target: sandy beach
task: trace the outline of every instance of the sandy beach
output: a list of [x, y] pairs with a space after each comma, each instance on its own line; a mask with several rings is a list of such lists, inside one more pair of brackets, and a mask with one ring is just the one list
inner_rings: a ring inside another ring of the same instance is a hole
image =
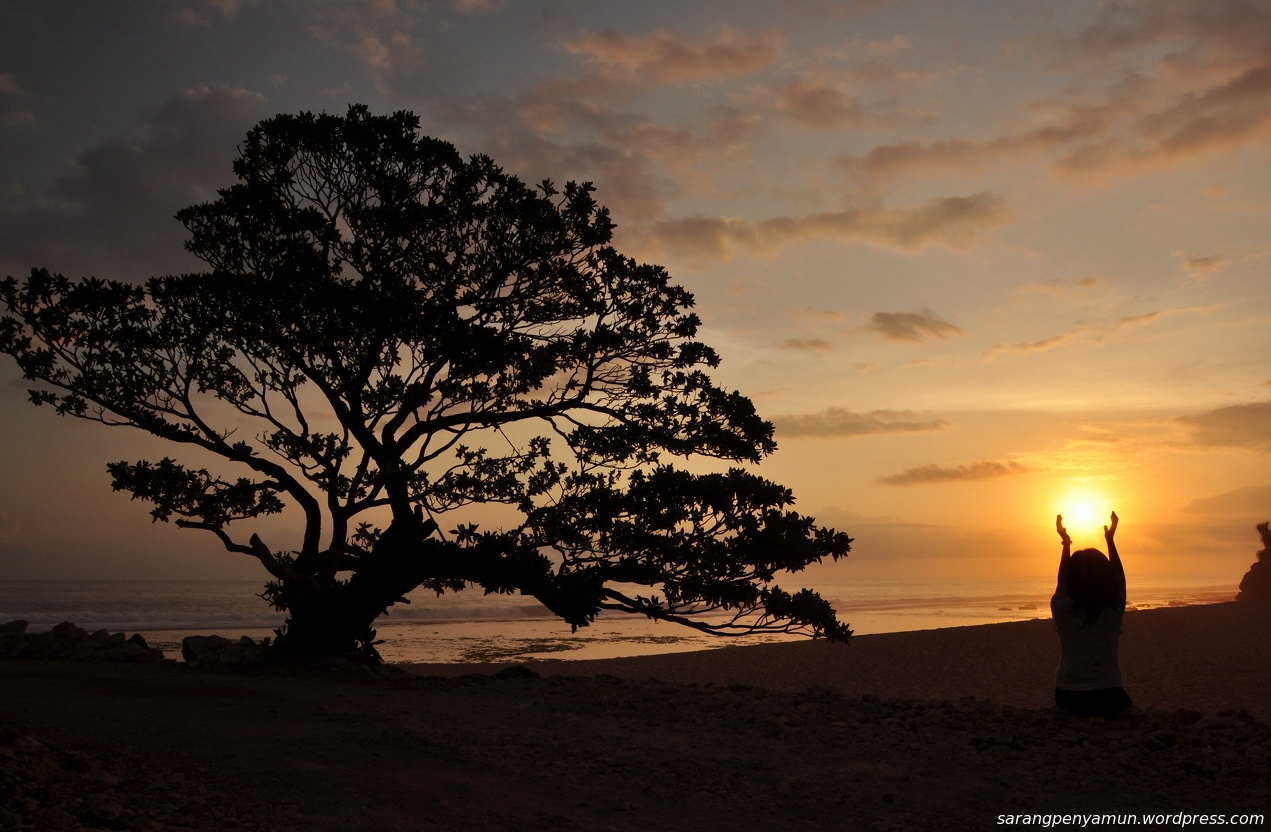
[[1002, 814], [1057, 812], [1266, 812], [1271, 778], [1265, 752], [1271, 745], [1271, 606], [1228, 604], [1128, 613], [1121, 657], [1126, 686], [1141, 710], [1115, 722], [1057, 716], [1050, 704], [1058, 648], [1049, 620], [858, 637], [849, 646], [814, 643], [777, 644], [628, 659], [535, 663], [542, 678], [494, 678], [501, 666], [414, 665], [392, 680], [344, 670], [227, 669], [31, 660], [0, 661], [4, 828], [41, 829], [622, 830], [633, 829], [985, 829]]

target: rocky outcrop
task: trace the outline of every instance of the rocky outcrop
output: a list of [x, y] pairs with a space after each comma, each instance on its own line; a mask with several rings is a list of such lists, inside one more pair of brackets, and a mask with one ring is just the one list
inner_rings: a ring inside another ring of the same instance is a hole
[[148, 646], [141, 634], [111, 633], [104, 629], [91, 633], [69, 622], [62, 622], [46, 632], [28, 633], [26, 620], [17, 620], [0, 625], [0, 657], [19, 659], [61, 659], [140, 663], [160, 663], [165, 661], [163, 651]]
[[1263, 544], [1263, 549], [1256, 554], [1257, 559], [1242, 579], [1236, 600], [1241, 601], [1257, 600], [1262, 601], [1271, 600], [1271, 523], [1263, 522], [1256, 527]]

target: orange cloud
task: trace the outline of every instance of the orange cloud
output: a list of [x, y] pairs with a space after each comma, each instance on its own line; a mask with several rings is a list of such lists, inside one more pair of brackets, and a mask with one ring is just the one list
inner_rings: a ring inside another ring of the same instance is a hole
[[751, 74], [771, 65], [783, 48], [784, 40], [773, 31], [747, 37], [729, 29], [714, 39], [690, 41], [682, 33], [662, 28], [641, 37], [629, 37], [615, 30], [584, 34], [563, 44], [570, 53], [586, 56], [596, 69], [607, 74], [640, 77], [663, 85], [687, 81], [704, 81], [719, 80]]
[[911, 411], [876, 411], [857, 413], [842, 408], [832, 407], [814, 414], [776, 416], [772, 420], [778, 434], [784, 437], [797, 438], [836, 438], [875, 434], [907, 433], [945, 430], [949, 425], [948, 421], [930, 414]]
[[976, 481], [1023, 473], [1027, 473], [1030, 469], [1016, 462], [979, 461], [973, 463], [948, 467], [934, 464], [908, 469], [900, 473], [877, 478], [876, 483], [893, 486], [906, 486], [957, 481]]
[[[1119, 78], [1101, 101], [1057, 99], [1036, 102], [1031, 110], [1052, 122], [985, 140], [956, 138], [937, 142], [908, 142], [879, 146], [862, 155], [844, 154], [838, 160], [852, 174], [876, 183], [902, 176], [928, 176], [971, 172], [1007, 163], [1034, 160], [1046, 161], [1053, 173], [1064, 178], [1097, 179], [1109, 174], [1130, 175], [1170, 167], [1203, 154], [1229, 151], [1271, 140], [1271, 30], [1266, 13], [1250, 14], [1251, 6], [1236, 3], [1218, 4], [1193, 1], [1164, 4], [1109, 4], [1098, 24], [1065, 45], [1082, 56], [1069, 67], [1078, 73], [1092, 64], [1091, 57], [1106, 63], [1099, 75]], [[1144, 50], [1167, 45], [1174, 47], [1155, 60], [1155, 72], [1143, 70]]]
[[1190, 430], [1192, 444], [1213, 447], [1242, 447], [1271, 452], [1271, 401], [1239, 405], [1226, 406], [1192, 416], [1180, 417], [1176, 420]]
[[984, 231], [1004, 224], [1009, 219], [1009, 212], [1002, 198], [987, 191], [965, 197], [943, 197], [914, 208], [867, 207], [795, 217], [780, 217], [757, 221], [737, 218], [693, 217], [653, 224], [646, 242], [655, 250], [698, 262], [729, 261], [740, 251], [759, 256], [772, 256], [788, 246], [819, 239], [831, 238], [847, 242], [856, 241], [912, 252], [934, 244], [964, 249]]
[[964, 334], [962, 329], [942, 319], [929, 309], [925, 309], [920, 312], [876, 312], [868, 316], [869, 323], [859, 330], [874, 332], [889, 340], [916, 343], [923, 343], [928, 337], [943, 340], [951, 336]]

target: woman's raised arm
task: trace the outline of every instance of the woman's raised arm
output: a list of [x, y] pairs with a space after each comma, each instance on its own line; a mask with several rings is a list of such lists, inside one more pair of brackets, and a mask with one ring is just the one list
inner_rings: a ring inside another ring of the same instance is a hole
[[1062, 544], [1061, 556], [1058, 573], [1057, 587], [1062, 586], [1065, 582], [1066, 569], [1071, 556], [1071, 539], [1063, 525], [1062, 520], [1062, 515], [1057, 515], [1056, 520], [1056, 530], [1061, 538]]
[[1124, 568], [1115, 543], [1114, 537], [1119, 523], [1119, 519], [1115, 512], [1111, 512], [1111, 525], [1103, 527], [1108, 550], [1109, 558], [1118, 573], [1122, 598], [1126, 597], [1126, 582]]

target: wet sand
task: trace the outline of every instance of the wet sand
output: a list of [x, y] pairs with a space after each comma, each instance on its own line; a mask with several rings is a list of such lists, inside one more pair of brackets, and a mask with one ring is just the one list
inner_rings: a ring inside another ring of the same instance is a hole
[[[616, 659], [535, 662], [534, 667], [544, 673], [595, 674], [701, 683], [738, 681], [775, 690], [793, 691], [825, 685], [852, 697], [870, 693], [890, 698], [953, 699], [968, 695], [1021, 707], [1049, 707], [1053, 702], [1054, 675], [1059, 659], [1058, 639], [1049, 619], [854, 637], [849, 645], [809, 642], [721, 648], [716, 650]], [[1207, 712], [1245, 709], [1261, 721], [1271, 723], [1271, 605], [1229, 603], [1127, 612], [1120, 651], [1123, 680], [1136, 705], [1163, 709], [1192, 708]], [[475, 672], [493, 672], [504, 665], [403, 664], [417, 674], [449, 676]]]

